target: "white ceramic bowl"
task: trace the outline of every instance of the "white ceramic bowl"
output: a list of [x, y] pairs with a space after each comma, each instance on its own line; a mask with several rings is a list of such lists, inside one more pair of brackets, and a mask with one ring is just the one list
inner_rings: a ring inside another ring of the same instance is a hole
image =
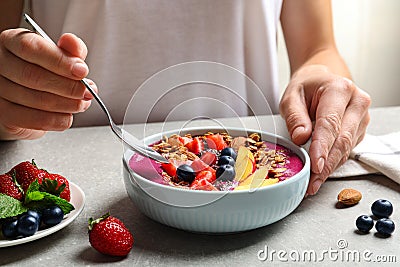
[[301, 202], [305, 194], [308, 184], [310, 173], [310, 160], [306, 151], [285, 138], [272, 134], [260, 131], [234, 128], [189, 128], [170, 131], [150, 136], [144, 139], [145, 144], [151, 144], [161, 140], [163, 136], [169, 136], [175, 133], [182, 135], [189, 133], [193, 135], [203, 134], [209, 131], [214, 132], [226, 131], [232, 136], [246, 136], [250, 133], [255, 132], [261, 134], [262, 140], [282, 145], [290, 149], [300, 157], [304, 164], [303, 168], [299, 173], [284, 181], [252, 191], [243, 190], [223, 192], [219, 191], [207, 191], [183, 189], [157, 183], [141, 176], [131, 170], [128, 164], [133, 152], [129, 150], [125, 151], [123, 158], [123, 170], [125, 187], [130, 198], [144, 214], [158, 222], [177, 228], [189, 231], [208, 233], [229, 233], [255, 229], [275, 222], [290, 214]]

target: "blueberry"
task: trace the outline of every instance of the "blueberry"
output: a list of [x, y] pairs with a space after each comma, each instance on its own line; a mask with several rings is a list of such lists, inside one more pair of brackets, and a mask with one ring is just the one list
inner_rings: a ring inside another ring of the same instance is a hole
[[221, 154], [219, 155], [224, 156], [229, 156], [233, 158], [235, 161], [237, 156], [237, 155], [235, 151], [232, 147], [228, 147], [224, 148], [222, 151], [221, 149]]
[[179, 180], [184, 181], [191, 183], [195, 178], [195, 172], [192, 167], [186, 164], [182, 164], [184, 165], [180, 165], [177, 169], [177, 176]]
[[218, 161], [218, 165], [220, 166], [225, 165], [229, 165], [233, 166], [235, 165], [235, 161], [231, 156], [227, 156], [223, 155], [225, 156], [221, 156]]
[[389, 236], [390, 235], [394, 232], [395, 228], [395, 225], [393, 221], [389, 219], [385, 218], [380, 218], [376, 223], [375, 227], [378, 232], [379, 233], [385, 236]]
[[378, 218], [387, 218], [391, 215], [393, 211], [393, 207], [390, 201], [383, 199], [378, 199], [372, 204], [371, 209], [372, 213]]
[[32, 210], [28, 210], [28, 211], [23, 213], [20, 217], [27, 214], [28, 215], [35, 217], [38, 221], [39, 223], [41, 220], [41, 213], [37, 212], [39, 211]]
[[12, 218], [5, 221], [2, 226], [2, 233], [4, 237], [9, 238], [14, 238], [18, 236], [19, 235], [17, 227], [18, 221], [18, 219], [16, 218]]
[[216, 171], [216, 176], [219, 181], [231, 181], [234, 179], [235, 175], [235, 171], [233, 166], [229, 165], [225, 164], [227, 165], [221, 165]]
[[53, 226], [58, 224], [59, 223], [63, 220], [64, 214], [60, 207], [56, 206], [51, 206], [47, 208], [45, 208], [42, 212], [42, 221], [45, 225], [49, 226]]
[[39, 226], [39, 221], [34, 217], [30, 215], [26, 214], [23, 214], [18, 220], [17, 229], [19, 234], [20, 234], [25, 237], [31, 236], [35, 234], [38, 230]]
[[358, 217], [356, 221], [356, 227], [362, 232], [367, 233], [372, 229], [374, 224], [373, 220], [370, 216], [366, 215], [362, 215]]

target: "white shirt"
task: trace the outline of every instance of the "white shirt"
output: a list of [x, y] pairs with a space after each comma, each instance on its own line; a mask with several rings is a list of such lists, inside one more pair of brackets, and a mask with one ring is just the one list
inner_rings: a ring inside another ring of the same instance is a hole
[[[276, 36], [282, 0], [147, 0], [32, 0], [32, 14], [37, 21], [54, 40], [58, 39], [63, 32], [71, 32], [82, 38], [88, 47], [89, 53], [86, 61], [90, 70], [89, 77], [95, 81], [99, 89], [99, 94], [109, 108], [114, 119], [119, 123], [136, 123], [149, 121], [186, 120], [201, 117], [213, 118], [278, 113], [278, 82], [276, 46]], [[89, 110], [74, 117], [74, 126], [106, 124], [106, 118], [95, 102]], [[247, 75], [262, 91], [255, 89], [254, 85], [240, 73]], [[148, 79], [160, 71], [154, 78]], [[145, 86], [139, 87], [147, 80]]]

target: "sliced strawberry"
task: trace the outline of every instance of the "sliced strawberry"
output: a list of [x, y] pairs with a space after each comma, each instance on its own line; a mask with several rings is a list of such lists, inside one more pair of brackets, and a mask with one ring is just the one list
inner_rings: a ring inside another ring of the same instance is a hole
[[228, 146], [227, 145], [224, 140], [222, 135], [218, 134], [214, 134], [207, 136], [206, 141], [209, 148], [219, 150], [221, 150]]
[[169, 176], [174, 177], [176, 176], [176, 170], [177, 170], [176, 166], [172, 163], [162, 163], [161, 166], [162, 168]]
[[186, 144], [187, 144], [192, 141], [193, 141], [193, 139], [185, 136], [184, 137], [180, 137], [180, 139], [183, 145], [186, 146]]
[[195, 180], [206, 180], [211, 183], [215, 181], [216, 179], [216, 173], [212, 171], [208, 170], [203, 170], [196, 175]]
[[196, 190], [214, 191], [219, 191], [206, 179], [203, 179], [199, 180], [194, 180], [191, 185], [190, 188]]
[[214, 153], [210, 152], [206, 151], [208, 152], [203, 153], [201, 157], [200, 158], [202, 161], [210, 166], [212, 166], [216, 163], [217, 159], [217, 157]]
[[204, 150], [204, 144], [202, 139], [198, 137], [195, 137], [193, 140], [185, 145], [188, 149], [191, 152], [197, 155], [201, 153], [200, 152]]
[[191, 164], [191, 166], [196, 173], [198, 173], [204, 170], [207, 170], [215, 173], [215, 170], [209, 166], [209, 165], [205, 163], [200, 159], [195, 159]]

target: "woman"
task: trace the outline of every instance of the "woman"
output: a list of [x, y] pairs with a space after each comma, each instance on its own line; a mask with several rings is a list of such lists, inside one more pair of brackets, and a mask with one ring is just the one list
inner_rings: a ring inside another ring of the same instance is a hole
[[[151, 75], [173, 65], [190, 61], [208, 61], [222, 63], [245, 73], [258, 85], [266, 101], [261, 101], [244, 87], [237, 94], [244, 97], [244, 101], [224, 96], [218, 88], [203, 87], [199, 84], [196, 90], [184, 89], [178, 93], [165, 96], [165, 101], [150, 120], [163, 120], [181, 99], [216, 99], [222, 103], [230, 103], [236, 115], [249, 115], [246, 107], [251, 107], [255, 114], [263, 113], [263, 106], [267, 105], [273, 113], [280, 112], [286, 123], [293, 142], [303, 144], [312, 136], [310, 151], [312, 170], [308, 194], [315, 194], [329, 175], [347, 159], [352, 148], [362, 140], [369, 120], [368, 108], [370, 104], [370, 97], [350, 81], [351, 77], [347, 67], [336, 49], [332, 27], [331, 5], [329, 0], [200, 1], [196, 0], [152, 1], [123, 1], [31, 0], [33, 16], [57, 43], [57, 47], [50, 44], [41, 37], [18, 27], [22, 9], [22, 0], [5, 0], [0, 3], [0, 135], [2, 140], [33, 139], [43, 136], [46, 131], [58, 131], [70, 128], [74, 117], [76, 126], [83, 125], [106, 124], [97, 106], [89, 109], [92, 97], [79, 81], [88, 75], [90, 66], [90, 77], [102, 86], [100, 92], [118, 122], [122, 122], [124, 113], [135, 90]], [[291, 79], [278, 106], [276, 35], [279, 18], [283, 29], [291, 67]], [[198, 115], [212, 117], [231, 116], [222, 109], [213, 109], [210, 102], [204, 101], [185, 109], [177, 119], [191, 118]], [[154, 101], [152, 92], [147, 92], [143, 101]], [[71, 34], [59, 35], [64, 32], [73, 32], [83, 39]], [[144, 117], [138, 117], [129, 122], [138, 122]], [[87, 58], [88, 46], [91, 52]]]

